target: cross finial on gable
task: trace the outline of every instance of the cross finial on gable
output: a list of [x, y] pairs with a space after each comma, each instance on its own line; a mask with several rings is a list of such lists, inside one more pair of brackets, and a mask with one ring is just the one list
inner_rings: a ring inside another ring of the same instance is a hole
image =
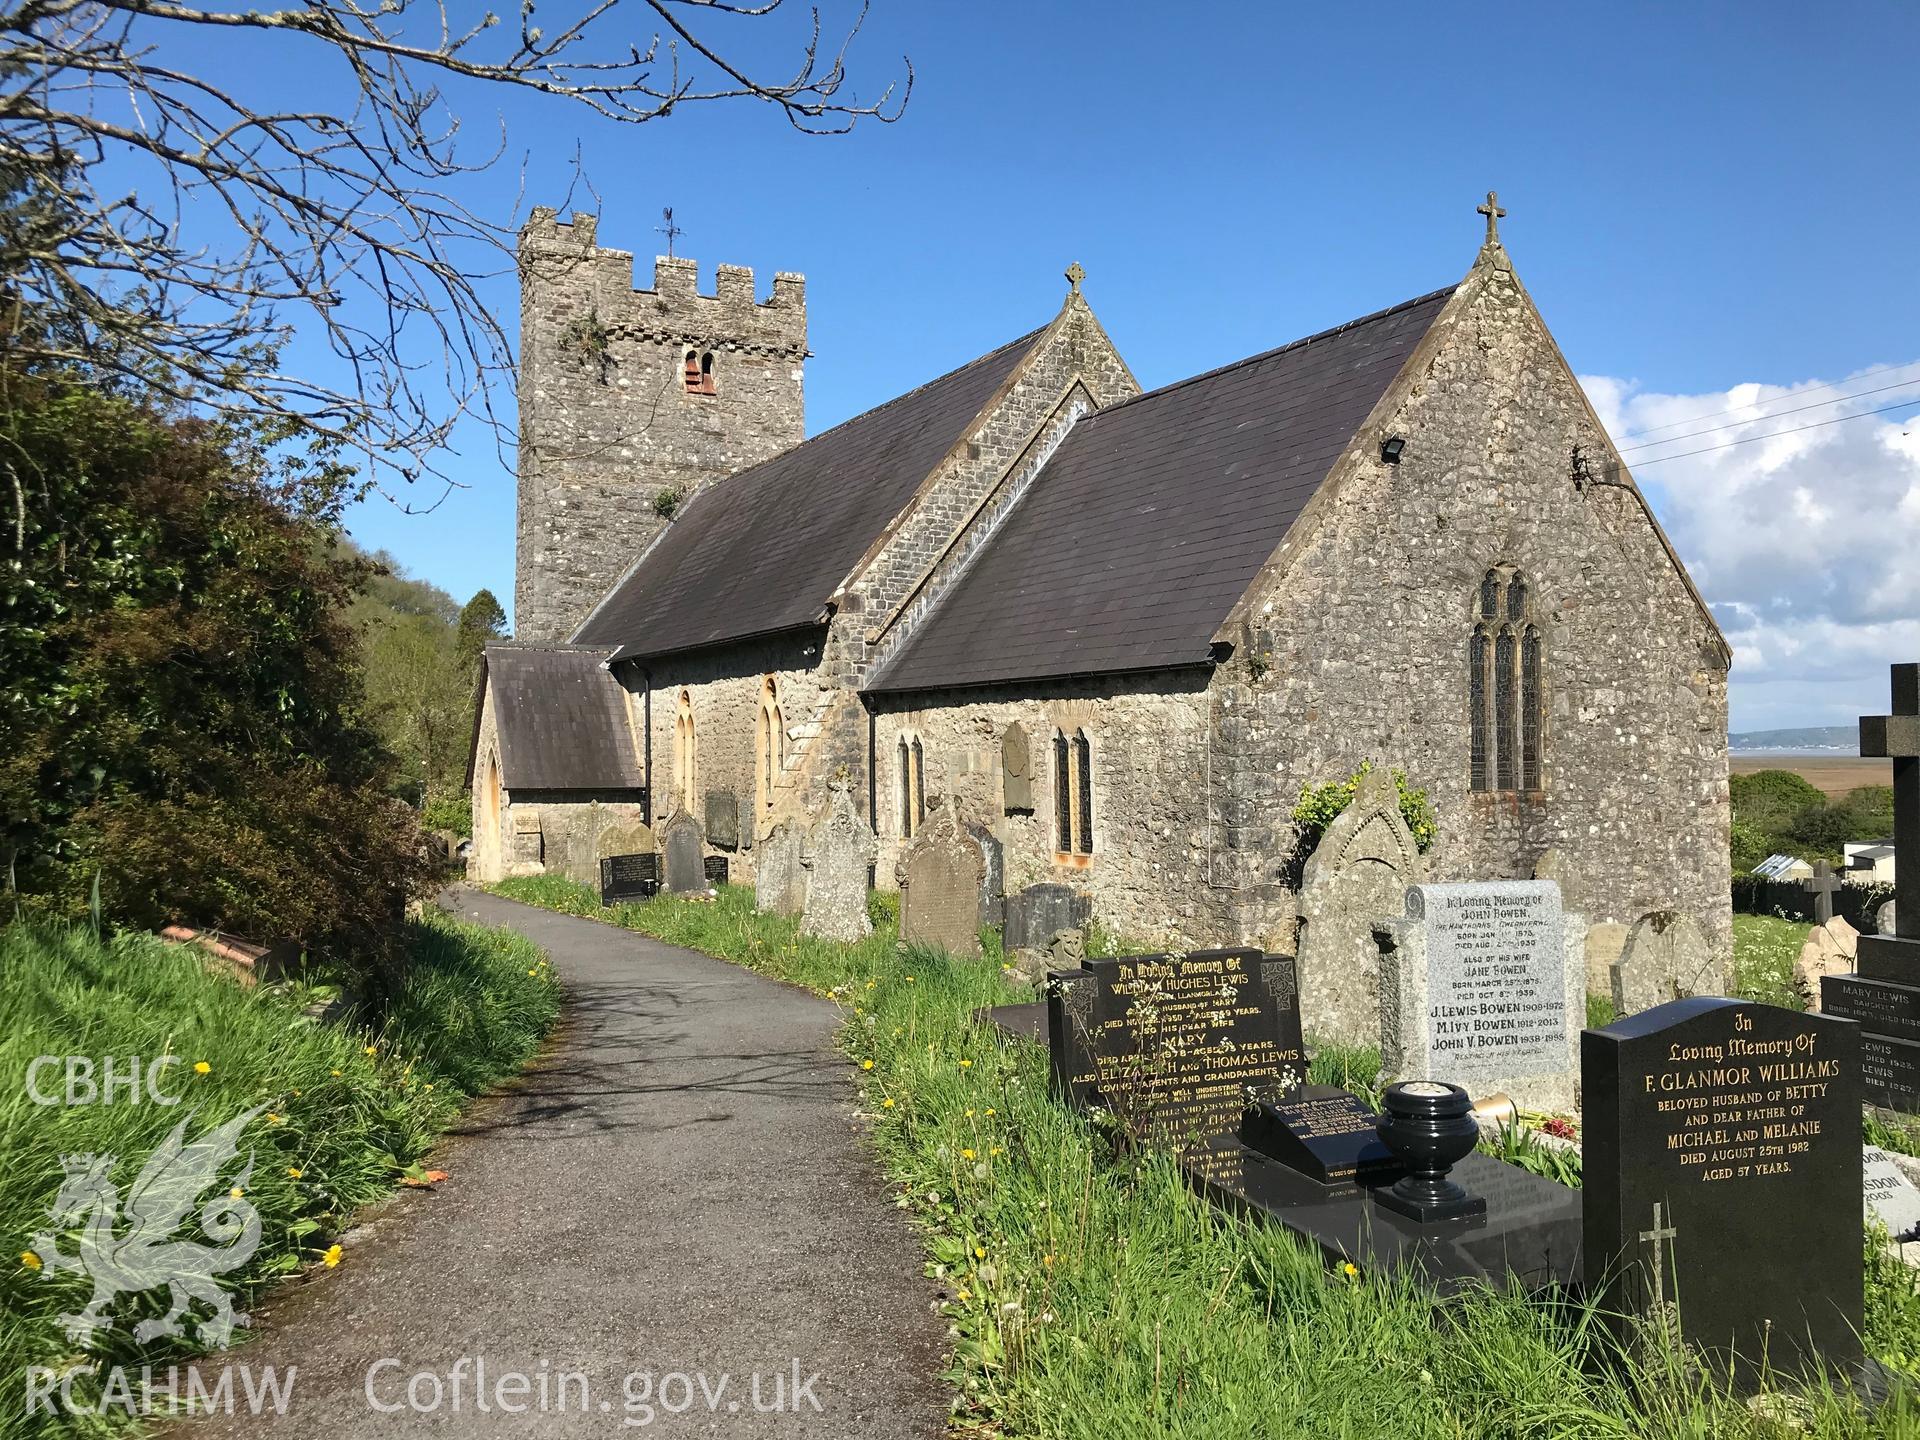
[[1078, 261], [1071, 262], [1064, 273], [1070, 284], [1070, 295], [1076, 295], [1080, 294], [1080, 286], [1085, 277], [1085, 271]]
[[1498, 219], [1506, 216], [1508, 212], [1499, 205], [1496, 191], [1490, 190], [1487, 194], [1486, 203], [1476, 207], [1476, 213], [1486, 216], [1486, 244], [1500, 244], [1497, 226]]

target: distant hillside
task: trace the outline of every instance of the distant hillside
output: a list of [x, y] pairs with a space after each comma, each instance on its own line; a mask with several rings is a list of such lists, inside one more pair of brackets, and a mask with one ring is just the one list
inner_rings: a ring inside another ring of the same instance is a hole
[[1858, 754], [1859, 732], [1855, 725], [1779, 729], [1729, 734], [1730, 751], [1828, 749], [1850, 754]]

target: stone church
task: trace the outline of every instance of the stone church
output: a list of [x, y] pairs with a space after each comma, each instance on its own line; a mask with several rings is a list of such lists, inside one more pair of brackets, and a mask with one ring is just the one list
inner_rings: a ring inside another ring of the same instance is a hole
[[1304, 788], [1389, 766], [1429, 795], [1438, 829], [1419, 867], [1432, 880], [1531, 876], [1546, 861], [1573, 909], [1600, 923], [1672, 908], [1693, 915], [1722, 954], [1730, 948], [1726, 691], [1730, 650], [1515, 273], [1488, 199], [1485, 241], [1461, 282], [1144, 394], [1089, 306], [1076, 265], [1060, 311], [1028, 333], [809, 440], [803, 430], [806, 299], [802, 277], [781, 273], [762, 301], [750, 271], [722, 265], [710, 297], [687, 259], [657, 260], [651, 289], [634, 289], [631, 254], [598, 245], [593, 218], [536, 210], [523, 233], [517, 640], [488, 650], [472, 763], [477, 878], [550, 870], [590, 878], [598, 856], [636, 848], [674, 811], [690, 811], [736, 880], [751, 877], [755, 843], [782, 821], [816, 815], [843, 766], [881, 843], [876, 883], [890, 887], [899, 850], [947, 799], [998, 847], [1006, 890], [1049, 879], [1086, 891], [1107, 928], [1150, 943], [1295, 945], [1306, 859], [1292, 815]]

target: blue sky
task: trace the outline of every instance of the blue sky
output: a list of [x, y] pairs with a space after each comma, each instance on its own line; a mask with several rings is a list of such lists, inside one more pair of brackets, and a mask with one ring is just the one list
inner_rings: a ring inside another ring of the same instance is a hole
[[[662, 205], [672, 205], [708, 289], [716, 261], [805, 272], [809, 288], [808, 430], [814, 433], [1040, 323], [1057, 308], [1068, 260], [1084, 263], [1088, 297], [1144, 384], [1156, 386], [1451, 282], [1469, 265], [1482, 231], [1474, 206], [1494, 186], [1511, 212], [1502, 230], [1522, 276], [1617, 434], [1758, 402], [1777, 410], [1920, 374], [1920, 189], [1911, 182], [1917, 101], [1906, 72], [1920, 45], [1920, 9], [1887, 5], [1329, 6], [876, 2], [850, 62], [854, 87], [876, 93], [911, 55], [919, 80], [904, 120], [835, 139], [800, 138], [758, 106], [692, 108], [638, 129], [596, 121], [567, 106], [480, 94], [457, 101], [473, 126], [503, 120], [516, 159], [467, 193], [492, 210], [563, 201], [577, 145], [600, 199], [602, 241], [638, 252], [645, 275]], [[1896, 562], [1920, 528], [1920, 451], [1905, 423], [1920, 412], [1919, 386], [1857, 402], [1862, 409], [1913, 398], [1913, 408], [1637, 472], [1737, 646], [1733, 727], [1842, 722], [1885, 703], [1885, 662], [1920, 657], [1920, 578]], [[471, 434], [451, 471], [465, 486], [424, 517], [374, 500], [351, 517], [355, 535], [462, 598], [484, 585], [511, 604], [514, 483], [489, 444]], [[741, 26], [737, 49], [775, 68], [791, 48], [770, 30]], [[1904, 366], [1796, 401], [1781, 398], [1879, 366]], [[1765, 432], [1765, 421], [1681, 447]]]

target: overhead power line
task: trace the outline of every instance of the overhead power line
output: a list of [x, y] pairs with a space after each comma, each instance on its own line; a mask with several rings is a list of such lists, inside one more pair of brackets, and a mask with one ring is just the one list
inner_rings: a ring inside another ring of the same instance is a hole
[[1920, 387], [1920, 375], [1905, 380], [1803, 405], [1797, 406], [1681, 434], [1622, 448], [1622, 454], [1679, 442], [1700, 436], [1719, 432], [1811, 410], [1844, 403], [1848, 400], [1899, 390]]
[[1895, 362], [1870, 367], [1840, 381], [1825, 383], [1768, 400], [1758, 400], [1748, 404], [1690, 416], [1680, 420], [1640, 430], [1628, 431], [1615, 438], [1617, 442], [1633, 440], [1665, 430], [1737, 413], [1779, 401], [1796, 399], [1812, 394], [1840, 388], [1877, 374], [1920, 366], [1920, 362]]
[[1909, 408], [1920, 401], [1917, 399], [1885, 406], [1878, 409], [1830, 418], [1759, 435], [1739, 438], [1685, 452], [1635, 462], [1633, 468], [1639, 469], [1673, 460], [1695, 456], [1718, 450], [1797, 433], [1813, 429]]

